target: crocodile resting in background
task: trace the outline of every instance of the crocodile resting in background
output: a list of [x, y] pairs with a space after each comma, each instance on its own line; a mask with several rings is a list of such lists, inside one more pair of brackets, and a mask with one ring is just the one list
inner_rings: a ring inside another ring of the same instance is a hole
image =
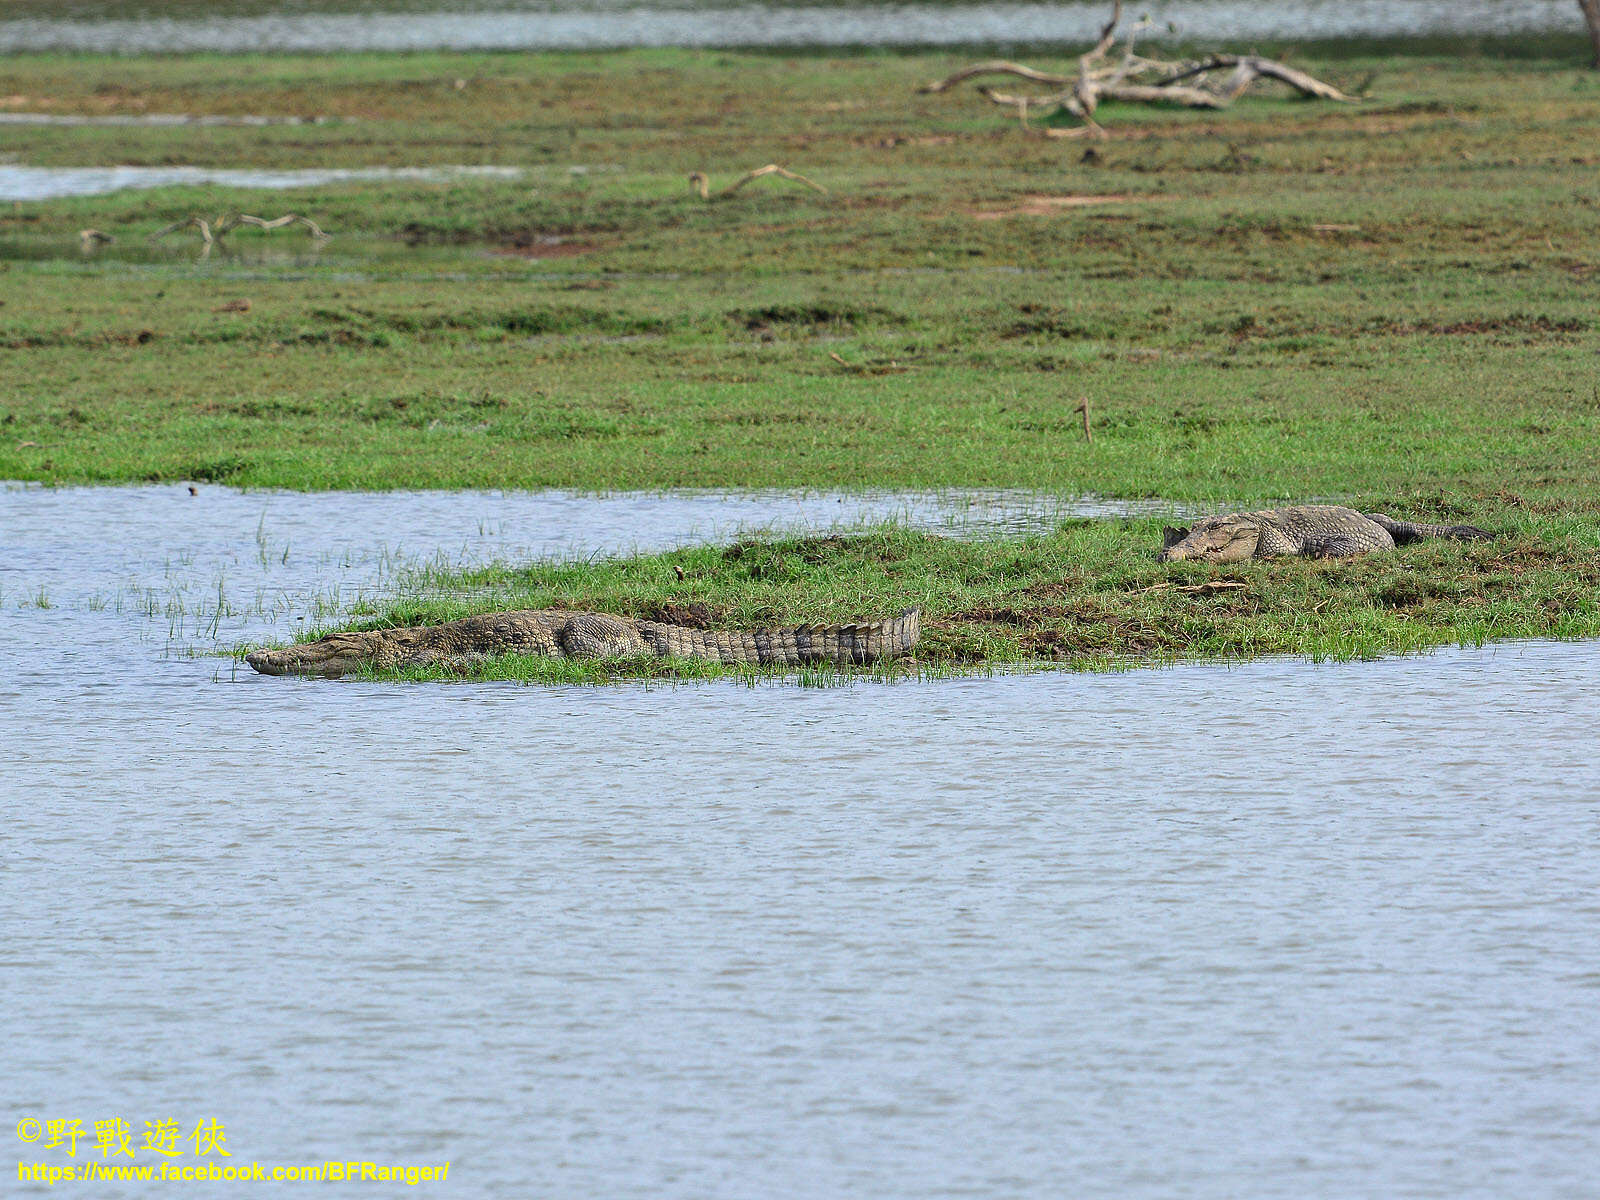
[[312, 642], [252, 652], [245, 659], [258, 672], [275, 675], [302, 674], [336, 677], [365, 666], [381, 668], [434, 665], [465, 667], [484, 657], [506, 654], [592, 659], [670, 657], [709, 660], [726, 664], [767, 664], [796, 666], [813, 663], [860, 664], [909, 654], [920, 638], [920, 610], [912, 608], [893, 618], [867, 624], [809, 625], [762, 631], [716, 631], [590, 612], [559, 610], [527, 610], [487, 613], [438, 625], [330, 634]]
[[1444, 526], [1397, 521], [1383, 514], [1365, 514], [1340, 506], [1303, 505], [1277, 509], [1206, 517], [1187, 529], [1166, 528], [1160, 562], [1192, 559], [1216, 562], [1232, 562], [1272, 556], [1341, 557], [1391, 549], [1423, 538], [1442, 537], [1470, 540], [1493, 538], [1493, 534], [1473, 526], [1461, 525]]

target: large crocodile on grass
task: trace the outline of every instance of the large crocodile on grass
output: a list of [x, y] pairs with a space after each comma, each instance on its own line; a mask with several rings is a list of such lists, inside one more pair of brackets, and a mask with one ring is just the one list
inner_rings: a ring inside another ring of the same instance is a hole
[[380, 669], [435, 665], [463, 670], [482, 658], [510, 654], [586, 659], [673, 658], [709, 660], [725, 664], [797, 666], [816, 663], [858, 664], [910, 654], [920, 638], [920, 611], [914, 607], [893, 618], [864, 624], [808, 625], [761, 631], [719, 631], [583, 611], [525, 610], [487, 613], [437, 625], [329, 634], [315, 641], [249, 653], [245, 660], [258, 672], [275, 675], [302, 674], [336, 677], [367, 666]]
[[1470, 525], [1446, 526], [1399, 521], [1380, 513], [1366, 514], [1341, 506], [1303, 505], [1278, 509], [1220, 515], [1202, 519], [1187, 529], [1166, 528], [1160, 562], [1191, 559], [1215, 562], [1235, 562], [1253, 558], [1288, 555], [1319, 558], [1342, 557], [1392, 549], [1420, 539], [1440, 537], [1471, 540], [1492, 538], [1492, 533]]

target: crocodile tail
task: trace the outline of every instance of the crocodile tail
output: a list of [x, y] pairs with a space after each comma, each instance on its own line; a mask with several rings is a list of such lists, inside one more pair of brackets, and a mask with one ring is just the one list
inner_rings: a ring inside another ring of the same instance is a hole
[[1450, 538], [1460, 540], [1489, 540], [1495, 536], [1490, 532], [1471, 525], [1439, 525], [1395, 520], [1382, 513], [1368, 514], [1369, 518], [1387, 530], [1397, 545], [1404, 545], [1426, 538]]
[[751, 631], [701, 630], [644, 620], [637, 623], [642, 637], [655, 655], [707, 659], [729, 664], [764, 664], [794, 666], [815, 663], [859, 664], [908, 655], [920, 638], [920, 610], [913, 607], [890, 619], [868, 623], [832, 625], [810, 624], [787, 628]]
[[771, 635], [783, 644], [784, 656], [762, 661], [784, 662], [793, 665], [810, 662], [834, 662], [840, 664], [858, 664], [901, 657], [911, 653], [920, 638], [920, 608], [913, 607], [905, 610], [897, 616], [874, 622], [838, 625], [806, 625]]

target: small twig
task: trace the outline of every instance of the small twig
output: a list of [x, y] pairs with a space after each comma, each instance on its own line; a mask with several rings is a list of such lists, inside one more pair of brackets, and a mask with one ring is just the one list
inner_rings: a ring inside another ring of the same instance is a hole
[[829, 352], [829, 358], [846, 369], [860, 375], [881, 375], [906, 372], [907, 368], [900, 365], [897, 360], [892, 360], [886, 365], [880, 364], [858, 364], [849, 362], [836, 353]]
[[192, 216], [186, 219], [170, 224], [151, 236], [151, 240], [157, 240], [171, 233], [190, 227], [198, 227], [202, 240], [206, 245], [210, 245], [214, 240], [211, 226], [204, 218], [197, 216]]
[[[828, 189], [805, 176], [791, 171], [780, 165], [771, 163], [747, 172], [733, 183], [716, 193], [716, 199], [730, 195], [751, 181], [770, 175], [775, 175], [801, 184], [824, 195], [828, 194]], [[705, 173], [697, 171], [690, 174], [688, 179], [692, 187], [702, 200], [712, 200], [709, 177]]]
[[1142, 595], [1169, 589], [1188, 594], [1213, 594], [1218, 592], [1244, 589], [1247, 585], [1243, 582], [1223, 581], [1206, 581], [1190, 585], [1179, 585], [1168, 582], [1161, 582], [1139, 590], [1135, 594]]
[[182, 221], [174, 222], [151, 236], [151, 240], [157, 240], [171, 233], [190, 227], [198, 228], [204, 245], [209, 246], [215, 241], [219, 241], [231, 230], [241, 225], [250, 225], [266, 230], [273, 230], [297, 223], [304, 224], [312, 238], [318, 241], [330, 240], [330, 235], [325, 232], [312, 219], [296, 214], [287, 214], [271, 220], [241, 213], [230, 216], [219, 216], [214, 226], [199, 216], [192, 216]]
[[1086, 443], [1092, 444], [1093, 438], [1090, 426], [1090, 402], [1088, 396], [1083, 396], [1080, 403], [1074, 411], [1082, 414], [1082, 424]]
[[271, 220], [241, 213], [220, 223], [217, 230], [218, 236], [239, 225], [250, 225], [266, 230], [273, 230], [297, 223], [303, 224], [307, 227], [309, 235], [318, 240], [329, 240], [331, 236], [326, 233], [311, 219], [297, 214], [287, 214]]
[[1011, 74], [1030, 81], [1059, 87], [1069, 85], [1072, 81], [1069, 77], [1042, 72], [1017, 63], [1001, 60], [994, 60], [965, 67], [942, 80], [927, 84], [918, 90], [923, 94], [933, 94], [940, 93], [968, 79], [984, 74]]

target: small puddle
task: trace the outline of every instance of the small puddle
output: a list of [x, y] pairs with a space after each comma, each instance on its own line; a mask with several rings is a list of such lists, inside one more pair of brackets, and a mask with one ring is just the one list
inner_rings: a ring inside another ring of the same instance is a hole
[[452, 166], [405, 168], [318, 168], [287, 170], [263, 170], [187, 166], [41, 167], [0, 164], [0, 201], [35, 201], [62, 197], [96, 195], [131, 189], [208, 185], [252, 189], [282, 189], [352, 182], [446, 182], [468, 179], [513, 179], [523, 174], [520, 168], [497, 166]]
[[505, 257], [537, 260], [576, 257], [591, 253], [603, 248], [602, 243], [555, 236], [547, 236], [532, 240], [512, 242], [496, 247], [489, 252], [492, 257]]
[[87, 115], [31, 112], [0, 112], [0, 126], [119, 127], [258, 127], [344, 123], [344, 118], [246, 115], [134, 114]]

